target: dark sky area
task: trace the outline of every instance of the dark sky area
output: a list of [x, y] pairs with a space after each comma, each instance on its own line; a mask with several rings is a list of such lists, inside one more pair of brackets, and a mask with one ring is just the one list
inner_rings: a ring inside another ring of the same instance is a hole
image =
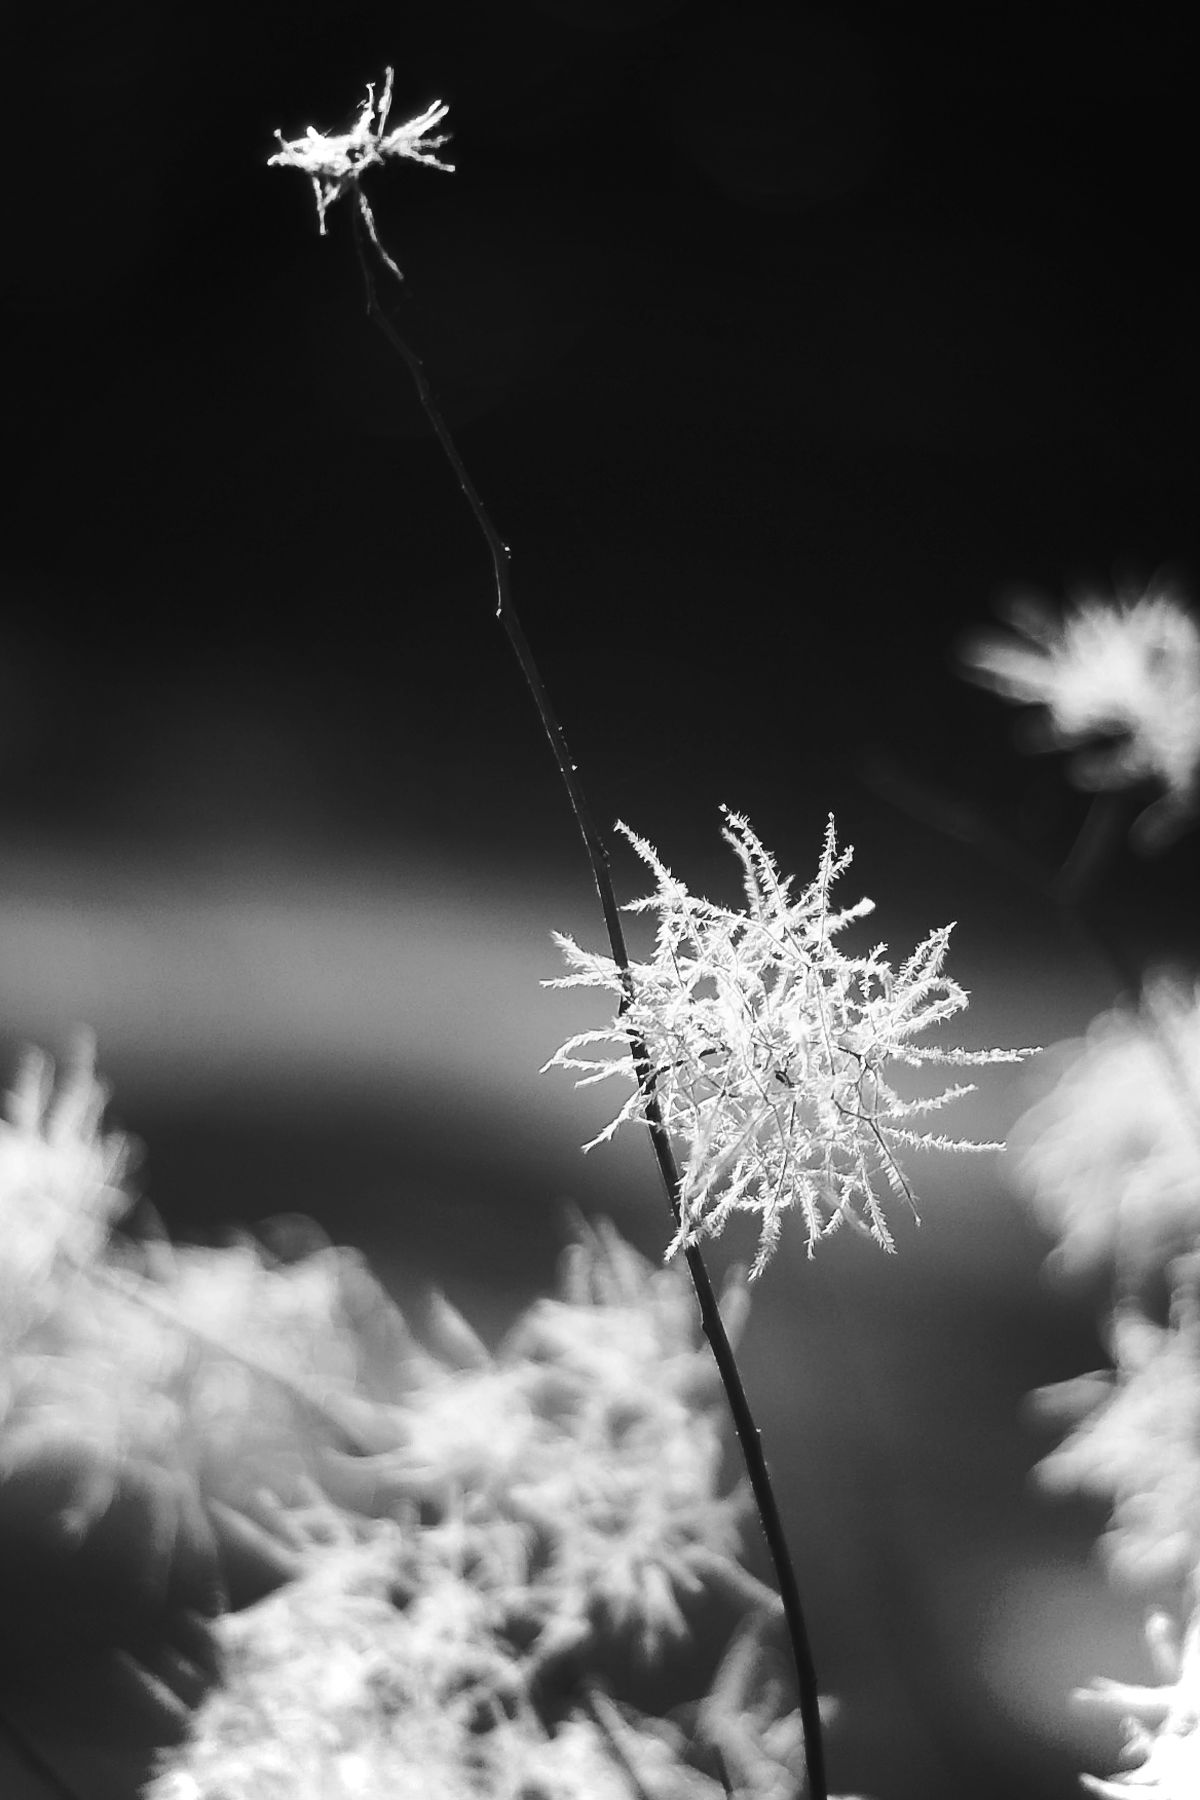
[[[296, 1208], [368, 1247], [402, 1294], [439, 1279], [492, 1330], [550, 1279], [565, 1200], [608, 1209], [652, 1252], [654, 1187], [640, 1144], [578, 1158], [594, 1114], [535, 1070], [580, 1017], [536, 980], [555, 973], [552, 926], [598, 942], [594, 896], [547, 751], [494, 617], [487, 556], [401, 364], [366, 318], [344, 202], [321, 240], [303, 177], [267, 166], [275, 130], [346, 129], [387, 63], [396, 70], [394, 121], [446, 100], [454, 175], [403, 164], [369, 178], [378, 230], [407, 277], [386, 305], [428, 370], [465, 460], [513, 552], [513, 593], [604, 825], [625, 817], [700, 891], [731, 882], [716, 806], [745, 809], [785, 866], [811, 876], [828, 810], [859, 849], [848, 900], [869, 891], [898, 950], [956, 915], [975, 1042], [1044, 1042], [1081, 1030], [1113, 984], [1021, 876], [1022, 856], [1061, 861], [1086, 808], [1057, 763], [1014, 751], [1011, 710], [957, 678], [954, 647], [1010, 593], [1197, 591], [1198, 388], [1194, 66], [1185, 11], [577, 0], [137, 5], [25, 9], [5, 61], [4, 414], [11, 455], [0, 563], [0, 1036], [60, 1048], [77, 1019], [95, 1027], [120, 1118], [149, 1143], [144, 1183], [179, 1230]], [[1024, 1392], [1099, 1361], [1093, 1297], [1055, 1298], [1038, 1282], [1039, 1241], [993, 1174], [965, 1200], [957, 1171], [930, 1173], [927, 1227], [905, 1271], [848, 1244], [817, 1275], [800, 1250], [763, 1299], [757, 1378], [812, 1574], [818, 1660], [847, 1705], [831, 1751], [836, 1785], [890, 1800], [1065, 1800], [1089, 1754], [1071, 1686], [1137, 1657], [1139, 1605], [1109, 1592], [1088, 1550], [1101, 1518], [1053, 1512], [1024, 1486], [1041, 1446], [1018, 1421]], [[1193, 958], [1194, 841], [1151, 864], [1120, 862], [1112, 902], [1139, 950]], [[982, 1127], [1002, 1136], [1022, 1102], [1019, 1076], [995, 1075]], [[980, 850], [944, 828], [955, 803], [996, 826]], [[621, 893], [643, 891], [627, 856]]]

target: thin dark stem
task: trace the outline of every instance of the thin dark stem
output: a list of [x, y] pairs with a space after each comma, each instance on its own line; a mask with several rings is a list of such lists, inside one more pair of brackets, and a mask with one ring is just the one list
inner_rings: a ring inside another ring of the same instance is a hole
[[[433, 394], [423, 364], [381, 309], [356, 208], [352, 213], [355, 244], [365, 285], [368, 315], [409, 369], [421, 404], [485, 541], [491, 559], [496, 599], [496, 615], [503, 626], [556, 761], [589, 860], [614, 960], [621, 971], [625, 990], [621, 1013], [633, 998], [630, 963], [605, 844], [592, 815], [562, 729], [511, 600], [509, 574], [512, 554], [497, 530], [467, 470]], [[718, 1368], [775, 1572], [795, 1663], [810, 1800], [827, 1800], [828, 1792], [819, 1709], [819, 1688], [796, 1578], [758, 1431], [701, 1252], [695, 1244], [685, 1244], [684, 1252], [698, 1302], [702, 1327]], [[677, 1225], [681, 1220], [681, 1178], [655, 1092], [652, 1066], [644, 1041], [631, 1029], [628, 1036], [655, 1158]]]

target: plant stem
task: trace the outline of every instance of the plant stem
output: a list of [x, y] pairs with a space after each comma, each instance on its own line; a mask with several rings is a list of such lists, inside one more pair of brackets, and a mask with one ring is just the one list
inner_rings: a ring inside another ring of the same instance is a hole
[[[612, 880], [607, 847], [595, 823], [566, 740], [511, 599], [509, 575], [512, 555], [492, 520], [465, 465], [431, 389], [423, 364], [382, 310], [363, 241], [358, 208], [352, 209], [354, 239], [366, 291], [368, 315], [407, 366], [423, 408], [489, 550], [496, 596], [496, 610], [536, 708], [572, 808], [592, 872], [614, 961], [621, 971], [625, 992], [620, 1011], [623, 1015], [633, 996], [629, 957]], [[828, 1800], [816, 1672], [796, 1579], [758, 1431], [699, 1247], [688, 1242], [683, 1248], [699, 1307], [702, 1327], [718, 1368], [775, 1572], [796, 1670], [799, 1709], [802, 1721], [809, 1800]], [[644, 1042], [630, 1029], [629, 1040], [655, 1158], [677, 1225], [681, 1220], [681, 1177], [656, 1097], [652, 1067]]]

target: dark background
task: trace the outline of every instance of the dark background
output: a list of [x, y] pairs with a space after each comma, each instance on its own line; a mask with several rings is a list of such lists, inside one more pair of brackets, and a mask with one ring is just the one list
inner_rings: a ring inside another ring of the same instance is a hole
[[[387, 304], [427, 365], [463, 454], [514, 554], [514, 594], [603, 823], [626, 817], [698, 891], [736, 892], [716, 806], [744, 809], [787, 868], [811, 877], [827, 811], [859, 852], [844, 897], [870, 892], [898, 955], [944, 918], [959, 918], [952, 969], [975, 994], [966, 1041], [1037, 1044], [1077, 1032], [1114, 992], [1104, 962], [1062, 924], [1021, 860], [1061, 861], [1086, 809], [1057, 762], [1014, 752], [1012, 711], [957, 678], [955, 646], [1010, 593], [1194, 591], [1197, 391], [1193, 64], [1174, 8], [1105, 19], [1090, 9], [677, 4], [218, 4], [68, 8], [9, 21], [3, 349], [10, 462], [0, 564], [0, 1015], [6, 1042], [63, 1047], [76, 1020], [95, 1028], [118, 1119], [149, 1144], [140, 1181], [180, 1234], [297, 1209], [363, 1246], [403, 1299], [438, 1281], [492, 1334], [551, 1279], [570, 1203], [609, 1212], [652, 1255], [666, 1230], [642, 1144], [578, 1155], [602, 1105], [536, 1068], [599, 1009], [536, 988], [555, 969], [551, 927], [599, 942], [594, 896], [563, 798], [493, 613], [487, 558], [400, 364], [366, 320], [344, 204], [321, 241], [304, 178], [265, 166], [275, 130], [345, 129], [388, 62], [396, 67], [395, 123], [439, 97], [451, 107], [453, 176], [402, 164], [369, 179], [378, 228], [407, 276]], [[834, 1786], [893, 1800], [1074, 1793], [1078, 1767], [1112, 1768], [1116, 1741], [1070, 1707], [1079, 1680], [1141, 1671], [1138, 1602], [1111, 1593], [1089, 1551], [1103, 1513], [1050, 1507], [1025, 1482], [1044, 1443], [1021, 1420], [1025, 1391], [1099, 1362], [1096, 1291], [1052, 1292], [1037, 1276], [1044, 1246], [995, 1166], [973, 1162], [920, 1173], [926, 1225], [893, 1262], [853, 1241], [808, 1264], [797, 1242], [764, 1280], [746, 1364], [785, 1496], [824, 1683], [845, 1702], [830, 1748]], [[1186, 841], [1152, 865], [1125, 858], [1112, 875], [1117, 923], [1140, 952], [1189, 960], [1195, 847]], [[959, 1126], [1002, 1137], [1028, 1094], [1021, 1075], [997, 1071]], [[996, 826], [982, 851], [944, 828], [951, 799]], [[638, 865], [620, 854], [621, 893], [643, 891]]]

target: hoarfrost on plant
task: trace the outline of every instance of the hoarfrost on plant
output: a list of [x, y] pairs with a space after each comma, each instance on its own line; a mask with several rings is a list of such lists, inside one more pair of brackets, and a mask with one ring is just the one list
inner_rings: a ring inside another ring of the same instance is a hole
[[777, 1246], [783, 1213], [798, 1206], [805, 1218], [809, 1248], [848, 1219], [889, 1250], [895, 1247], [884, 1213], [881, 1186], [916, 1211], [913, 1189], [899, 1159], [908, 1150], [994, 1151], [1002, 1148], [916, 1128], [920, 1120], [973, 1090], [957, 1084], [925, 1098], [904, 1098], [890, 1085], [893, 1067], [1015, 1062], [1031, 1051], [946, 1048], [916, 1040], [968, 1006], [968, 995], [943, 969], [951, 927], [933, 930], [897, 970], [885, 958], [882, 943], [863, 956], [846, 955], [832, 942], [839, 932], [874, 909], [869, 899], [834, 911], [830, 891], [851, 860], [852, 850], [838, 851], [831, 818], [816, 878], [797, 898], [745, 818], [727, 811], [724, 835], [741, 862], [747, 906], [737, 912], [692, 895], [647, 842], [619, 827], [656, 877], [656, 891], [624, 909], [659, 916], [654, 958], [628, 968], [554, 934], [573, 973], [544, 983], [552, 987], [593, 986], [615, 993], [621, 1005], [612, 1026], [573, 1035], [544, 1066], [578, 1071], [580, 1086], [619, 1074], [636, 1089], [590, 1147], [657, 1104], [665, 1129], [685, 1146], [679, 1225], [667, 1255], [702, 1235], [717, 1235], [735, 1211], [758, 1214], [761, 1238], [751, 1277], [759, 1275]]
[[450, 140], [448, 134], [431, 135], [446, 116], [448, 107], [436, 100], [419, 115], [388, 131], [394, 71], [388, 66], [380, 98], [376, 103], [374, 83], [367, 85], [367, 99], [354, 126], [343, 134], [321, 133], [309, 125], [303, 137], [288, 141], [276, 130], [280, 150], [268, 158], [268, 166], [293, 167], [308, 176], [314, 190], [320, 235], [326, 235], [326, 210], [347, 192], [353, 193], [370, 238], [383, 261], [399, 280], [402, 272], [380, 244], [372, 212], [360, 185], [365, 171], [389, 158], [400, 158], [451, 173], [454, 166], [441, 160], [435, 153]]

